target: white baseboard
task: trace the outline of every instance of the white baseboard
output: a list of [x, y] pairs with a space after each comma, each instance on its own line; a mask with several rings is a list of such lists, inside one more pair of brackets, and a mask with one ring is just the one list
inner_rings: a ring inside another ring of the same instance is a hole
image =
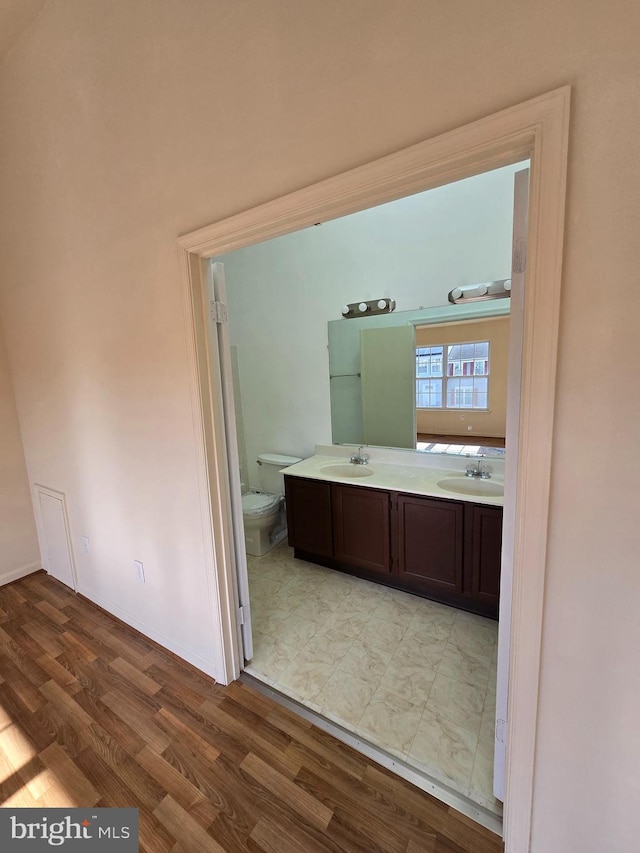
[[4, 585], [41, 570], [42, 567], [39, 561], [25, 566], [5, 572], [0, 574], [0, 586]]
[[170, 638], [155, 630], [120, 607], [102, 596], [96, 594], [92, 591], [79, 587], [77, 591], [87, 599], [135, 629], [145, 636], [213, 678], [220, 684], [224, 684], [216, 670], [214, 661], [205, 659], [176, 643]]

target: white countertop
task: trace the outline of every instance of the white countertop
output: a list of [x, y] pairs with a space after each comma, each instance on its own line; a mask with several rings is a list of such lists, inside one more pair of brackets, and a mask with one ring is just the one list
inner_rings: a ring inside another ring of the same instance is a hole
[[[390, 454], [386, 452], [376, 454], [376, 449], [363, 448], [371, 456], [366, 468], [370, 475], [357, 477], [342, 476], [323, 470], [330, 466], [350, 467], [349, 458], [356, 449], [340, 447], [335, 449], [325, 447], [317, 449], [324, 451], [282, 470], [285, 475], [340, 483], [368, 488], [381, 489], [494, 506], [503, 506], [504, 500], [503, 496], [458, 493], [441, 487], [438, 482], [448, 478], [464, 478], [463, 487], [482, 488], [485, 483], [504, 486], [503, 467], [497, 466], [500, 470], [495, 472], [492, 460], [487, 460], [488, 469], [492, 471], [490, 480], [477, 480], [465, 477], [466, 465], [475, 460], [465, 459], [456, 460], [459, 464], [455, 467], [450, 459], [439, 458], [436, 466], [431, 466], [422, 459], [416, 460], [417, 464], [411, 464], [415, 458], [409, 453], [402, 462], [388, 461]], [[361, 466], [353, 465], [356, 475]]]

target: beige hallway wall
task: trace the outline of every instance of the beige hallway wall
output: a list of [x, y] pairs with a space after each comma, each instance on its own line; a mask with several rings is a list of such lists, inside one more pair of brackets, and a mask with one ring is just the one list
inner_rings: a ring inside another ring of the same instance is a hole
[[[640, 230], [640, 96], [639, 5], [633, 0], [599, 3], [568, 0], [490, 4], [428, 0], [237, 0], [51, 0], [0, 70], [0, 305], [5, 321], [30, 476], [67, 494], [81, 591], [200, 665], [211, 669], [216, 632], [208, 605], [197, 465], [174, 244], [175, 236], [567, 83], [574, 86], [550, 531], [534, 798], [533, 853], [632, 853], [640, 836], [637, 648], [640, 644], [637, 501], [640, 473], [636, 443], [640, 415], [636, 381], [638, 300], [635, 244]], [[135, 585], [132, 560], [143, 559], [148, 583]], [[91, 538], [91, 556], [79, 553], [78, 537]]]
[[41, 567], [33, 510], [25, 461], [2, 325], [0, 321], [0, 585], [22, 576]]

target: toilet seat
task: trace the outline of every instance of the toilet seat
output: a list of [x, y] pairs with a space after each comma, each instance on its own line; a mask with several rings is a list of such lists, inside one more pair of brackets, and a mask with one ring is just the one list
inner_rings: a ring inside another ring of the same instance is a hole
[[254, 517], [258, 517], [270, 514], [281, 502], [282, 496], [262, 493], [250, 493], [242, 496], [242, 503], [243, 515]]

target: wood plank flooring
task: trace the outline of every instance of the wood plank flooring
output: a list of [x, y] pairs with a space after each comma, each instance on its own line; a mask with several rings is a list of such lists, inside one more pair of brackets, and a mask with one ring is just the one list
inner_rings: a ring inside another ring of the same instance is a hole
[[40, 572], [0, 589], [0, 804], [7, 807], [132, 806], [140, 809], [140, 849], [152, 853], [235, 853], [239, 851], [297, 853], [500, 853], [504, 845], [494, 834], [405, 782], [268, 698], [239, 683], [222, 687]]
[[484, 436], [472, 434], [462, 435], [456, 435], [424, 433], [417, 433], [417, 441], [429, 443], [460, 444], [470, 444], [501, 448], [505, 448], [505, 438]]

